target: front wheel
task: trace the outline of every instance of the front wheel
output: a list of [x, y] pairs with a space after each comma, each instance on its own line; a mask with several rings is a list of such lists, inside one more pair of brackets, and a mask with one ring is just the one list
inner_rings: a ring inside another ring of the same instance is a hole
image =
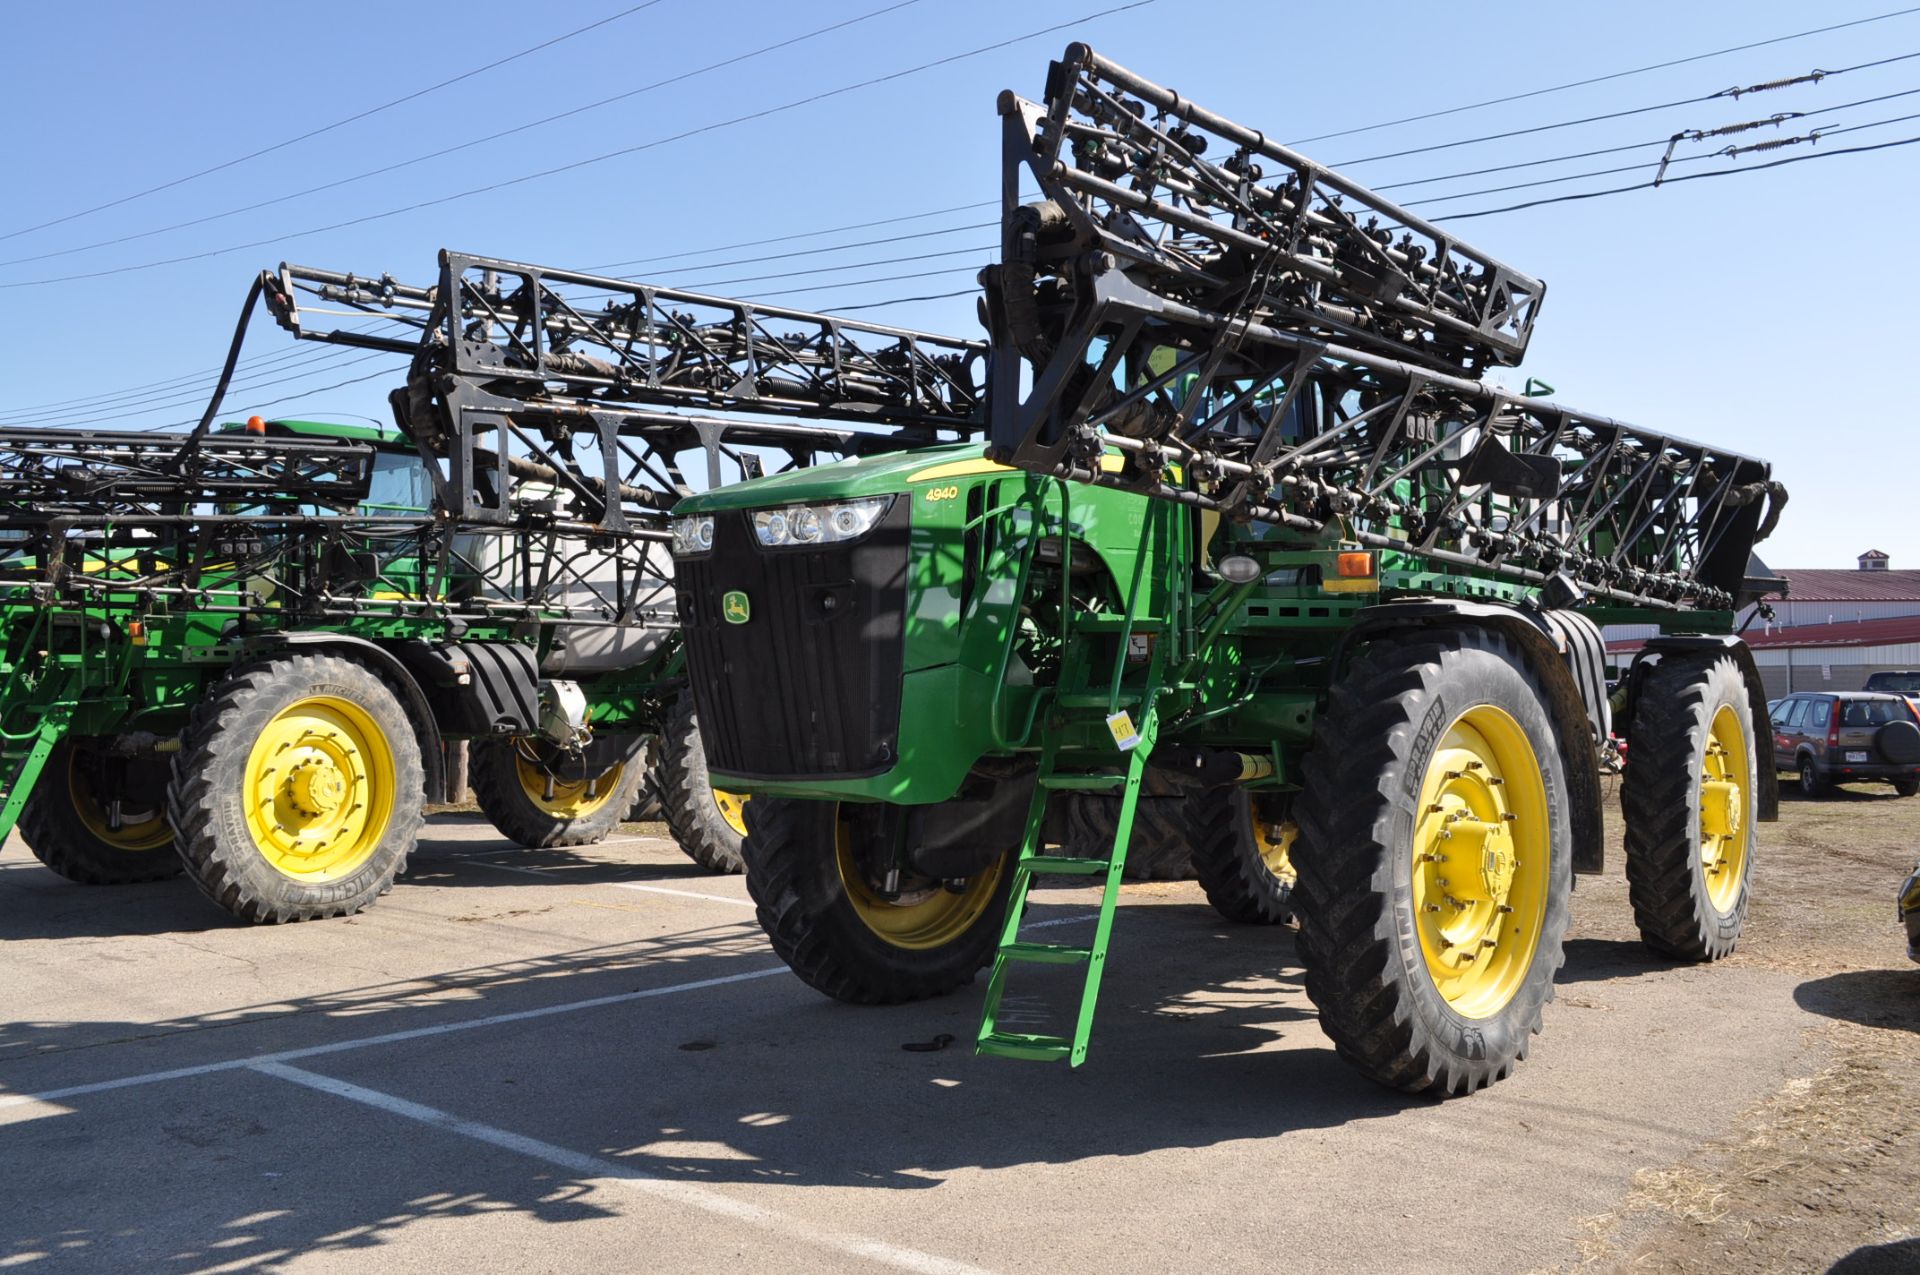
[[179, 875], [184, 868], [174, 849], [174, 836], [165, 812], [166, 766], [151, 755], [116, 758], [104, 746], [111, 741], [63, 741], [54, 748], [18, 820], [21, 839], [42, 864], [67, 880], [86, 885], [130, 884], [163, 880]]
[[1380, 1083], [1411, 1091], [1461, 1095], [1503, 1078], [1525, 1057], [1563, 958], [1571, 864], [1568, 784], [1544, 685], [1518, 648], [1499, 634], [1465, 628], [1376, 641], [1334, 687], [1303, 766], [1303, 790], [1295, 806], [1300, 832], [1292, 852], [1307, 990], [1341, 1056]]
[[646, 770], [640, 736], [598, 741], [585, 756], [573, 755], [535, 739], [490, 739], [473, 744], [470, 767], [471, 781], [477, 804], [498, 832], [526, 848], [585, 846], [605, 840], [637, 801]]
[[775, 951], [806, 983], [834, 999], [861, 1004], [894, 1004], [941, 995], [971, 982], [995, 951], [1014, 874], [1010, 846], [966, 878], [935, 879], [908, 872], [891, 879], [881, 861], [894, 840], [882, 831], [891, 808], [760, 797], [747, 806], [746, 885]]
[[661, 739], [661, 760], [656, 772], [662, 817], [679, 847], [698, 864], [712, 872], [734, 874], [743, 871], [742, 841], [746, 834], [745, 809], [749, 796], [714, 788], [709, 779], [704, 748], [692, 695], [684, 691], [674, 704]]
[[389, 888], [418, 838], [424, 798], [419, 742], [397, 696], [381, 677], [363, 665], [335, 655], [280, 655], [236, 670], [196, 706], [175, 762], [167, 800], [182, 859], [196, 884], [221, 907], [242, 920], [274, 923], [342, 916], [361, 910]]

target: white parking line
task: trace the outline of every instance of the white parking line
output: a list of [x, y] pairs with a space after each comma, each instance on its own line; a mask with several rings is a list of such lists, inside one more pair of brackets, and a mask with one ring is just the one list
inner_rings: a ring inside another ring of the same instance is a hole
[[[60, 1101], [67, 1098], [345, 1052], [634, 1002], [790, 973], [785, 964], [745, 972], [477, 1018], [282, 1051], [251, 1055], [185, 1067], [156, 1071], [28, 1094], [0, 1094], [0, 1109]], [[1028, 923], [1022, 928], [1031, 930], [1096, 920], [1097, 912]]]
[[585, 1179], [604, 1179], [639, 1191], [846, 1254], [922, 1275], [988, 1275], [983, 1268], [864, 1236], [828, 1228], [806, 1220], [770, 1210], [691, 1183], [657, 1178], [628, 1166], [470, 1120], [396, 1096], [275, 1062], [262, 1061], [249, 1065], [252, 1070], [544, 1162]]
[[[592, 883], [619, 888], [684, 897], [738, 906], [754, 907], [752, 900], [735, 897], [715, 895], [635, 882], [603, 882]], [[566, 874], [547, 869], [533, 868], [474, 859], [474, 866], [484, 867], [526, 875], [532, 875], [553, 879], [564, 879]]]
[[280, 1051], [66, 1087], [34, 1094], [0, 1095], [0, 1108], [66, 1099], [70, 1097], [199, 1076], [261, 1065], [314, 1057], [633, 1002], [790, 973], [784, 964], [735, 974], [511, 1012], [284, 1051]]

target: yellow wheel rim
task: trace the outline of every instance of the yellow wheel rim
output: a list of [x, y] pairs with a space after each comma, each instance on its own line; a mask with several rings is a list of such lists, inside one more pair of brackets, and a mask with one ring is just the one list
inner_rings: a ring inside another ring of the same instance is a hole
[[333, 696], [311, 696], [288, 705], [268, 722], [247, 756], [244, 784], [247, 827], [263, 859], [284, 875], [310, 884], [351, 876], [375, 854], [395, 810], [396, 766], [392, 746], [381, 728], [361, 705]]
[[68, 789], [75, 813], [85, 828], [102, 843], [124, 852], [146, 852], [171, 846], [174, 836], [163, 807], [149, 810], [122, 811], [120, 825], [117, 829], [112, 826], [107, 802], [101, 799], [75, 753], [70, 756], [68, 772]]
[[1275, 824], [1262, 821], [1256, 813], [1253, 823], [1255, 845], [1265, 865], [1276, 879], [1290, 886], [1297, 882], [1297, 872], [1291, 861], [1291, 849], [1298, 836], [1298, 825], [1291, 819]]
[[847, 828], [836, 812], [836, 864], [844, 888], [855, 913], [872, 932], [894, 947], [913, 950], [933, 949], [954, 941], [971, 930], [991, 907], [1006, 864], [1006, 855], [972, 878], [956, 893], [937, 881], [904, 890], [894, 899], [885, 898], [867, 878], [853, 852]]
[[550, 816], [561, 819], [580, 819], [592, 814], [606, 805], [618, 790], [625, 768], [624, 761], [593, 778], [570, 781], [554, 776], [516, 749], [515, 758], [516, 775], [526, 796], [538, 808]]
[[1412, 898], [1425, 966], [1437, 990], [1456, 1013], [1475, 1019], [1494, 1016], [1514, 998], [1533, 963], [1545, 917], [1551, 871], [1548, 805], [1538, 760], [1521, 726], [1503, 709], [1483, 704], [1460, 715], [1442, 736], [1424, 777], [1412, 844]]
[[750, 794], [739, 794], [714, 788], [712, 792], [716, 807], [722, 819], [735, 834], [744, 837], [747, 833], [744, 817], [744, 805], [750, 798]]
[[1700, 868], [1710, 902], [1716, 910], [1725, 914], [1736, 905], [1746, 871], [1750, 812], [1751, 766], [1747, 735], [1732, 705], [1722, 704], [1713, 717], [1702, 762], [1700, 789]]

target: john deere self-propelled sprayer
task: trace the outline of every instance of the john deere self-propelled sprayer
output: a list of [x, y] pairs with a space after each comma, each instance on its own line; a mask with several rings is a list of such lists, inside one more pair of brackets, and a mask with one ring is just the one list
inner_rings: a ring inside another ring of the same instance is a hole
[[[1646, 943], [1677, 960], [1711, 960], [1732, 950], [1745, 917], [1756, 824], [1775, 804], [1759, 678], [1733, 630], [1735, 612], [1777, 582], [1749, 576], [1750, 549], [1772, 526], [1784, 497], [1763, 462], [1531, 398], [1477, 379], [1523, 356], [1543, 285], [1315, 163], [1075, 45], [1051, 70], [1042, 103], [1005, 95], [1002, 260], [985, 273], [991, 442], [874, 456], [705, 491], [675, 510], [678, 603], [714, 782], [748, 792], [747, 880], [774, 946], [806, 982], [844, 1001], [895, 1002], [952, 991], [991, 964], [978, 1049], [1023, 1059], [1084, 1059], [1130, 833], [1144, 805], [1176, 808], [1207, 897], [1235, 921], [1298, 920], [1308, 991], [1340, 1053], [1373, 1078], [1411, 1090], [1466, 1092], [1505, 1076], [1524, 1055], [1561, 961], [1572, 873], [1600, 871], [1605, 847], [1596, 748], [1617, 729], [1632, 741], [1622, 797], [1632, 904]], [[1073, 943], [1020, 932], [1030, 884], [1056, 873], [1103, 886], [1099, 915]], [[1045, 1035], [1001, 1022], [1011, 977], [1070, 974], [1069, 1026]], [[1063, 825], [1050, 797], [1093, 793], [1112, 802], [1110, 850], [1042, 857]], [[1614, 725], [1600, 624], [1660, 627], [1622, 682], [1624, 710]]]
[[[242, 918], [278, 921], [336, 915], [363, 907], [390, 885], [416, 840], [424, 793], [439, 791], [444, 740], [470, 739], [473, 789], [497, 829], [528, 847], [598, 841], [631, 807], [642, 780], [638, 739], [664, 735], [663, 805], [683, 848], [710, 868], [738, 864], [739, 805], [707, 784], [673, 608], [667, 510], [696, 487], [788, 465], [962, 437], [979, 427], [983, 344], [446, 252], [434, 288], [291, 266], [260, 276], [229, 355], [225, 387], [257, 296], [296, 336], [411, 356], [406, 382], [393, 396], [398, 432], [253, 420], [246, 429], [213, 429], [220, 395], [192, 434], [0, 430], [0, 679], [4, 764], [0, 835], [15, 823], [42, 862], [77, 881], [125, 883], [187, 871], [220, 904]], [[854, 426], [781, 421], [793, 415], [836, 415]]]

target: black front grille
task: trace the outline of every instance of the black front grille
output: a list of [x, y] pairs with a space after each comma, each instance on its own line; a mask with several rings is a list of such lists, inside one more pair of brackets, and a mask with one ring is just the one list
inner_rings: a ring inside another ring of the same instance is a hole
[[[706, 554], [676, 562], [676, 589], [691, 679], [710, 767], [729, 775], [774, 779], [850, 777], [881, 773], [896, 763], [907, 586], [910, 501], [898, 498], [876, 528], [857, 543], [810, 549], [767, 549], [757, 543], [747, 511], [715, 514], [714, 548]], [[726, 620], [722, 601], [731, 592], [744, 593], [750, 614], [745, 624]]]

